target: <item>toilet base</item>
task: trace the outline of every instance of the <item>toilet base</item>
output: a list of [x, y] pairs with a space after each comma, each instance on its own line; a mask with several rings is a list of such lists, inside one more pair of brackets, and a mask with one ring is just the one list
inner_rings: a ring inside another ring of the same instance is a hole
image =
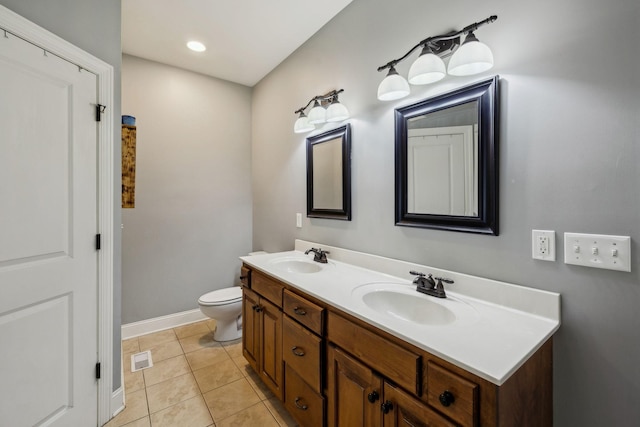
[[213, 334], [213, 340], [219, 342], [230, 341], [238, 339], [242, 337], [242, 319], [239, 315], [238, 318], [225, 321], [216, 320], [216, 328]]

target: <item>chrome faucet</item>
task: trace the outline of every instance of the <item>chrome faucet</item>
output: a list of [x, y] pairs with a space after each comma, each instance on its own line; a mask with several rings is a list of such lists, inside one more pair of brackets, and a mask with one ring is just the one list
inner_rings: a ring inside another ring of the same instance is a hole
[[312, 248], [306, 251], [305, 250], [305, 254], [309, 254], [311, 252], [315, 253], [314, 254], [314, 259], [312, 259], [316, 262], [323, 263], [327, 263], [327, 259], [326, 255], [330, 253], [329, 251], [323, 251], [322, 249], [318, 248]]
[[425, 274], [420, 272], [414, 271], [410, 271], [410, 274], [417, 276], [413, 283], [417, 285], [416, 291], [432, 296], [440, 298], [446, 298], [446, 294], [444, 289], [443, 282], [450, 284], [454, 283], [454, 281], [450, 279], [439, 277], [433, 277], [432, 274], [428, 274], [425, 278]]

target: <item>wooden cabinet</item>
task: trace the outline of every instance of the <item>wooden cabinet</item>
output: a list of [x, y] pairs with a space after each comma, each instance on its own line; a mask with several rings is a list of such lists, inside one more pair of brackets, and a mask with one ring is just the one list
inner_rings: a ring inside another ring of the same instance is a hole
[[321, 335], [324, 329], [324, 308], [295, 293], [285, 289], [283, 297], [283, 310], [285, 314], [283, 322], [283, 356], [285, 363], [285, 406], [295, 419], [303, 426], [307, 427], [316, 426], [320, 427], [324, 426], [324, 409], [325, 399], [323, 395], [324, 373], [324, 340]]
[[314, 390], [304, 381], [300, 375], [288, 365], [286, 366], [285, 400], [284, 398], [285, 407], [288, 411], [298, 422], [302, 427], [322, 427], [324, 424], [324, 398]]
[[243, 302], [243, 353], [251, 365], [302, 427], [337, 427], [446, 426], [475, 427], [543, 427], [552, 425], [552, 341], [548, 339], [503, 385], [498, 386], [472, 373], [316, 299], [270, 276], [244, 266], [241, 275], [246, 277]]
[[398, 427], [402, 426], [419, 427], [456, 427], [458, 425], [448, 420], [429, 407], [406, 392], [388, 382], [384, 383], [383, 401], [381, 408], [384, 418], [383, 427]]
[[348, 427], [357, 426], [378, 427], [382, 426], [381, 400], [383, 391], [383, 379], [371, 369], [342, 350], [330, 344], [327, 351], [327, 402], [328, 406], [327, 423], [328, 427]]
[[242, 305], [243, 325], [243, 332], [242, 336], [243, 346], [243, 355], [253, 369], [259, 373], [259, 348], [261, 340], [260, 333], [260, 317], [256, 307], [259, 307], [260, 297], [254, 292], [243, 286], [243, 301]]
[[282, 328], [282, 312], [279, 307], [250, 289], [243, 288], [243, 353], [248, 362], [278, 399], [283, 399], [283, 389]]

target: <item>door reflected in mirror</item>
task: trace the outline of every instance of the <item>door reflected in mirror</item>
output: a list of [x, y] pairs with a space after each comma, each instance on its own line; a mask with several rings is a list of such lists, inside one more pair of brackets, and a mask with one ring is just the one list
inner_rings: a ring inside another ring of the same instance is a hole
[[350, 164], [350, 124], [307, 138], [307, 216], [315, 218], [325, 218], [347, 220], [351, 220], [351, 187]]
[[490, 79], [396, 110], [395, 138], [396, 160], [396, 225], [440, 229], [498, 235], [497, 141], [498, 117], [497, 111], [498, 89], [498, 76]]
[[477, 100], [464, 104], [407, 120], [407, 212], [443, 215], [468, 216], [478, 216], [478, 134], [478, 105]]

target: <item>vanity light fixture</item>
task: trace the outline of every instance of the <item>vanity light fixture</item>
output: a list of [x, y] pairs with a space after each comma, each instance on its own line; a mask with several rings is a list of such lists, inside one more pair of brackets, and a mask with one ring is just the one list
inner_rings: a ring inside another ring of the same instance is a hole
[[[311, 131], [315, 129], [315, 125], [327, 122], [338, 122], [350, 118], [348, 110], [344, 105], [339, 102], [338, 95], [344, 91], [344, 89], [334, 90], [326, 94], [313, 97], [306, 105], [295, 111], [295, 114], [300, 114], [294, 125], [294, 133], [303, 133]], [[314, 105], [306, 116], [305, 110], [312, 104]]]
[[[489, 47], [479, 41], [474, 33], [482, 25], [492, 23], [497, 19], [497, 15], [493, 15], [483, 21], [471, 24], [461, 30], [426, 38], [409, 50], [404, 56], [393, 60], [382, 66], [378, 67], [378, 71], [389, 69], [388, 74], [378, 87], [378, 99], [384, 101], [396, 100], [407, 96], [410, 92], [409, 83], [413, 85], [422, 85], [436, 82], [445, 77], [447, 73], [454, 76], [466, 76], [480, 73], [489, 69], [493, 66], [493, 56]], [[411, 66], [408, 75], [408, 81], [396, 71], [395, 66], [409, 56], [421, 46], [423, 51]], [[447, 69], [442, 59], [451, 56]], [[466, 35], [464, 42], [460, 44], [461, 35]]]

